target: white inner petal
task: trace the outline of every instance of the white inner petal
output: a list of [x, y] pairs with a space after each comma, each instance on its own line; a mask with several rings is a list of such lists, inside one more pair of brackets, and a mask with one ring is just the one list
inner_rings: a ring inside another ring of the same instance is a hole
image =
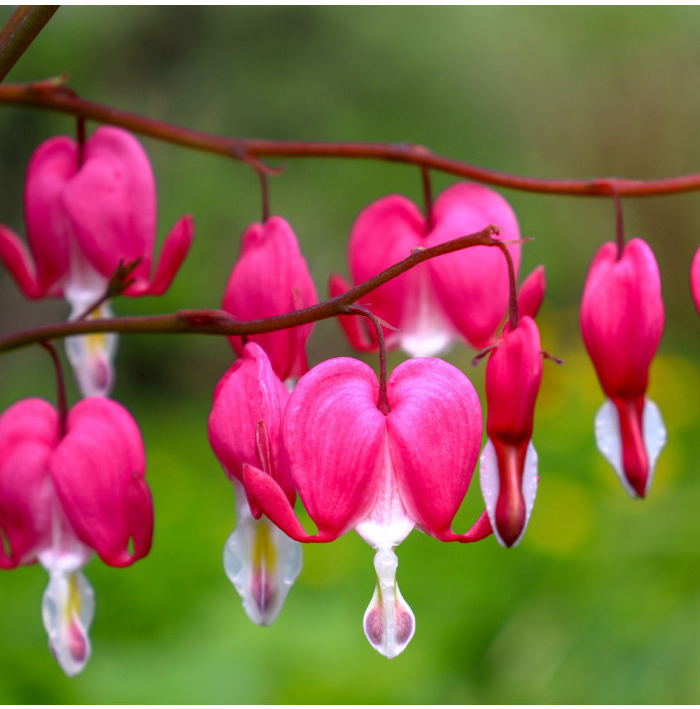
[[394, 658], [403, 651], [410, 641], [415, 631], [415, 616], [403, 598], [395, 580], [398, 561], [396, 556], [390, 548], [381, 548], [375, 554], [374, 563], [377, 580], [374, 593], [363, 619], [363, 625], [367, 639], [376, 650], [389, 659]]
[[93, 588], [81, 571], [68, 572], [51, 570], [48, 585], [42, 598], [42, 617], [49, 641], [49, 646], [56, 660], [67, 676], [74, 676], [83, 670], [91, 654], [91, 646], [88, 634], [94, 615], [95, 602]]
[[290, 538], [265, 518], [257, 520], [251, 514], [242, 485], [235, 480], [237, 518], [236, 527], [224, 546], [223, 561], [226, 574], [241, 597], [244, 609], [249, 618], [258, 625], [270, 625], [279, 615], [289, 590], [300, 573], [302, 565], [302, 555], [301, 544]]
[[448, 350], [454, 338], [454, 329], [449, 319], [445, 316], [433, 291], [427, 270], [422, 269], [421, 275], [419, 297], [411, 310], [416, 314], [401, 334], [400, 341], [402, 349], [413, 357], [428, 357], [443, 353]]
[[414, 521], [410, 518], [401, 499], [396, 478], [396, 474], [389, 447], [388, 436], [385, 436], [383, 465], [380, 473], [381, 479], [377, 496], [374, 506], [367, 517], [354, 528], [365, 542], [376, 549], [383, 547], [394, 547], [401, 543], [408, 535], [415, 525]]
[[[637, 498], [637, 494], [628, 481], [624, 472], [622, 458], [622, 447], [619, 417], [616, 406], [607, 398], [604, 403], [596, 414], [594, 427], [596, 443], [599, 450], [612, 466], [625, 491], [631, 496]], [[658, 407], [651, 399], [645, 398], [642, 417], [643, 438], [649, 464], [649, 470], [645, 490], [645, 495], [649, 491], [653, 478], [656, 463], [661, 450], [666, 443], [667, 433]]]

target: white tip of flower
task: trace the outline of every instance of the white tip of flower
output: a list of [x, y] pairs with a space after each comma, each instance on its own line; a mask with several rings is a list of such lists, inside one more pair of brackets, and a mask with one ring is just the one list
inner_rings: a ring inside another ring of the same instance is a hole
[[377, 577], [377, 584], [371, 601], [364, 615], [363, 625], [366, 636], [371, 645], [381, 654], [390, 660], [402, 652], [411, 640], [415, 631], [415, 618], [413, 612], [403, 599], [395, 579], [398, 563], [398, 559], [390, 548], [382, 548], [377, 551], [374, 558], [374, 564]]
[[[596, 444], [599, 450], [613, 468], [625, 491], [631, 496], [637, 498], [639, 496], [626, 477], [623, 466], [622, 446], [619, 415], [615, 405], [607, 398], [596, 414], [594, 426]], [[659, 455], [667, 440], [667, 432], [658, 406], [646, 397], [642, 414], [642, 427], [643, 439], [648, 459], [649, 469], [644, 494], [648, 494], [651, 487], [656, 464]]]
[[236, 527], [224, 546], [223, 561], [226, 574], [241, 597], [244, 609], [251, 621], [258, 625], [265, 626], [272, 624], [279, 614], [289, 591], [301, 571], [302, 563], [301, 545], [290, 538], [266, 519], [256, 520], [249, 514], [240, 515]]
[[[66, 339], [65, 343], [66, 353], [73, 369], [77, 384], [83, 397], [96, 396], [108, 396], [114, 384], [114, 371], [113, 362], [117, 347], [118, 337], [115, 333], [95, 333], [88, 335], [71, 337]], [[105, 302], [90, 315], [90, 319], [103, 318], [108, 318], [112, 316], [111, 308]], [[75, 309], [70, 318], [79, 317], [81, 313]]]
[[93, 588], [81, 571], [64, 572], [60, 571], [51, 571], [49, 583], [42, 598], [42, 617], [44, 626], [48, 635], [49, 647], [57, 662], [67, 676], [74, 676], [83, 670], [91, 654], [91, 646], [88, 634], [94, 615], [95, 602]]
[[400, 333], [400, 344], [402, 349], [412, 357], [430, 357], [443, 353], [449, 349], [454, 337], [454, 328], [444, 314], [425, 272], [421, 281], [421, 290], [414, 307], [407, 308], [407, 312], [415, 313], [412, 322], [404, 327], [404, 331]]
[[[500, 489], [500, 478], [496, 453], [492, 441], [488, 438], [480, 458], [480, 484], [488, 516], [496, 539], [501, 546], [508, 547], [499, 533], [496, 521], [496, 510]], [[525, 534], [534, 505], [539, 481], [538, 472], [538, 456], [531, 440], [528, 445], [524, 466], [521, 489], [525, 505], [525, 521], [519, 535], [510, 547], [514, 547], [518, 545]]]

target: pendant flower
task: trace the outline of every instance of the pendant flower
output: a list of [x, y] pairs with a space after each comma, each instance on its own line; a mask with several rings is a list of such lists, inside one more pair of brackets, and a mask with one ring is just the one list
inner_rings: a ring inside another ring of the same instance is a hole
[[[193, 219], [188, 215], [178, 221], [163, 244], [160, 261], [150, 277], [156, 229], [156, 201], [154, 177], [148, 158], [140, 144], [131, 134], [119, 128], [101, 127], [85, 143], [81, 160], [79, 147], [70, 137], [60, 136], [44, 142], [33, 154], [28, 167], [24, 195], [24, 210], [30, 254], [19, 237], [6, 227], [0, 225], [0, 257], [27, 298], [65, 297], [71, 307], [70, 319], [79, 318], [105, 294], [110, 279], [120, 264], [139, 262], [131, 274], [133, 281], [123, 292], [127, 296], [160, 295], [167, 290], [187, 253], [193, 234]], [[67, 352], [83, 395], [107, 395], [114, 379], [112, 363], [117, 341], [116, 335], [95, 334], [66, 340]], [[90, 313], [89, 317], [100, 318], [112, 316], [107, 301]]]
[[10, 407], [0, 418], [0, 535], [6, 542], [0, 545], [0, 568], [9, 569], [38, 562], [49, 572], [49, 584], [43, 596], [42, 615], [52, 653], [65, 673], [72, 677], [84, 668], [91, 650], [88, 634], [94, 611], [94, 591], [81, 570], [95, 551], [107, 565], [118, 567], [127, 566], [147, 555], [150, 549], [153, 529], [153, 511], [151, 493], [144, 479], [145, 457], [140, 433], [130, 414], [116, 402], [100, 397], [83, 399], [71, 409], [67, 416], [64, 436], [56, 409], [41, 399], [26, 399]]
[[[254, 223], [243, 234], [240, 256], [232, 271], [226, 288], [222, 307], [236, 318], [242, 320], [251, 320], [280, 315], [316, 304], [318, 299], [306, 262], [300, 252], [296, 237], [289, 224], [280, 217], [272, 216], [262, 224]], [[238, 335], [228, 338], [237, 355], [242, 353], [246, 341], [255, 342], [264, 349], [277, 376], [284, 381], [290, 378], [297, 379], [308, 371], [306, 343], [313, 329], [313, 323], [283, 330], [246, 336], [245, 340]]]
[[490, 522], [499, 543], [507, 547], [515, 546], [520, 542], [527, 526], [534, 503], [538, 483], [537, 468], [537, 455], [531, 440], [533, 431], [535, 404], [542, 377], [542, 362], [539, 331], [533, 319], [527, 315], [520, 318], [515, 328], [506, 326], [500, 340], [492, 351], [486, 366], [487, 430], [488, 439], [481, 456], [480, 481]]
[[583, 339], [596, 371], [602, 388], [608, 398], [596, 416], [595, 431], [597, 446], [613, 467], [626, 491], [633, 497], [645, 497], [651, 485], [656, 460], [666, 440], [666, 432], [658, 407], [646, 397], [650, 365], [660, 342], [664, 323], [664, 312], [658, 267], [651, 248], [642, 239], [634, 239], [627, 243], [618, 259], [617, 245], [610, 242], [603, 245], [597, 253], [589, 270], [582, 301], [580, 317]]
[[[388, 349], [400, 347], [412, 356], [430, 356], [445, 350], [454, 338], [460, 338], [479, 350], [493, 344], [497, 330], [505, 315], [508, 303], [509, 286], [507, 265], [498, 249], [478, 246], [433, 259], [414, 268], [376, 289], [362, 303], [378, 317], [400, 331], [384, 329]], [[515, 215], [503, 197], [486, 187], [472, 183], [457, 183], [442, 193], [434, 203], [429, 224], [414, 203], [401, 195], [391, 195], [374, 202], [359, 215], [352, 229], [348, 248], [349, 268], [354, 284], [361, 283], [406, 257], [416, 248], [427, 248], [482, 229], [491, 223], [500, 226], [500, 240], [518, 240], [520, 233]], [[342, 316], [340, 322], [352, 346], [361, 351], [374, 351], [378, 347], [376, 333], [366, 330], [356, 317]], [[342, 277], [334, 273], [329, 282], [330, 295], [335, 297], [351, 287]], [[520, 244], [508, 245], [517, 272], [520, 255]]]
[[279, 484], [290, 505], [295, 503], [296, 493], [282, 442], [282, 418], [290, 393], [273, 371], [264, 350], [255, 343], [247, 343], [242, 355], [222, 378], [214, 393], [213, 407], [209, 419], [209, 437], [212, 448], [234, 487], [236, 507], [236, 526], [224, 547], [224, 566], [226, 573], [241, 597], [245, 611], [251, 620], [258, 625], [270, 625], [278, 616], [288, 592], [301, 570], [302, 560], [301, 546], [261, 516], [259, 506], [248, 497], [243, 478], [244, 464], [254, 465]]
[[454, 534], [450, 525], [467, 491], [478, 455], [482, 433], [481, 410], [477, 395], [468, 379], [453, 366], [435, 358], [405, 361], [390, 376], [386, 392], [386, 413], [379, 408], [380, 387], [372, 368], [354, 359], [338, 358], [322, 362], [301, 379], [290, 398], [284, 418], [283, 434], [292, 474], [304, 506], [319, 530], [315, 536], [306, 533], [294, 514], [289, 494], [274, 478], [254, 465], [243, 465], [247, 493], [274, 523], [292, 538], [305, 542], [330, 542], [353, 528], [375, 551], [376, 590], [364, 617], [364, 632], [374, 648], [390, 659], [404, 650], [415, 630], [414, 615], [400, 594], [395, 578], [398, 561], [393, 549], [416, 527], [440, 540], [468, 542], [482, 539], [492, 531], [485, 513], [466, 535]]

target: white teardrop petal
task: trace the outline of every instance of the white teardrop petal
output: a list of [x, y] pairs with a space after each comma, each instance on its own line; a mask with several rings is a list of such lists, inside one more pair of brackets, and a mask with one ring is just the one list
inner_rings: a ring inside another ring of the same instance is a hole
[[[622, 446], [618, 411], [610, 400], [606, 399], [605, 403], [600, 408], [595, 419], [595, 435], [597, 447], [612, 466], [625, 491], [631, 496], [637, 498], [637, 494], [628, 481], [623, 470], [622, 457]], [[649, 470], [645, 490], [645, 495], [650, 490], [656, 463], [659, 455], [666, 442], [667, 434], [658, 406], [646, 397], [642, 417], [643, 438], [649, 464]]]
[[94, 615], [95, 602], [93, 588], [81, 571], [65, 572], [52, 570], [47, 588], [44, 593], [42, 601], [42, 617], [49, 641], [49, 646], [56, 660], [67, 676], [74, 676], [83, 670], [91, 654], [91, 647], [88, 634]]
[[415, 631], [415, 616], [403, 598], [396, 582], [396, 574], [398, 560], [391, 548], [381, 548], [375, 554], [374, 563], [377, 579], [374, 593], [363, 619], [363, 627], [368, 641], [379, 653], [391, 660], [404, 650], [412, 638]]
[[522, 492], [526, 507], [526, 519], [521, 533], [512, 546], [513, 547], [517, 546], [523, 537], [528, 526], [534, 504], [538, 486], [539, 479], [538, 472], [538, 456], [531, 440], [527, 450], [524, 466], [522, 485]]
[[649, 462], [649, 472], [646, 485], [645, 494], [649, 491], [653, 478], [658, 457], [666, 442], [667, 438], [667, 432], [658, 406], [651, 400], [646, 397], [643, 412], [643, 434], [644, 442]]
[[[77, 383], [83, 397], [108, 395], [113, 386], [115, 377], [113, 362], [116, 353], [118, 337], [115, 333], [94, 333], [87, 335], [70, 337], [65, 340], [66, 353], [74, 372]], [[90, 319], [112, 317], [113, 314], [108, 304], [104, 303], [90, 315]], [[81, 314], [79, 307], [74, 309], [70, 317], [75, 317]], [[90, 306], [89, 302], [86, 307]]]
[[624, 473], [622, 461], [622, 447], [619, 417], [614, 404], [607, 398], [596, 414], [594, 425], [595, 438], [598, 449], [611, 465], [626, 492], [633, 497], [638, 496], [628, 481]]
[[290, 538], [266, 519], [255, 520], [252, 516], [240, 516], [234, 531], [225, 544], [223, 558], [225, 572], [241, 597], [244, 609], [249, 618], [258, 625], [270, 625], [279, 615], [289, 590], [300, 573], [302, 565], [301, 545]]
[[480, 485], [488, 517], [496, 539], [501, 546], [506, 546], [497, 530], [496, 521], [496, 508], [500, 487], [500, 482], [497, 459], [494, 446], [489, 438], [486, 443], [480, 457]]

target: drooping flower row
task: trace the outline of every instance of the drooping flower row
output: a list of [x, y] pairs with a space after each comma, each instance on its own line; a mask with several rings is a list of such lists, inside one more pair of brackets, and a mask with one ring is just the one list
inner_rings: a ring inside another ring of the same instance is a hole
[[[515, 293], [502, 252], [481, 245], [426, 262], [374, 290], [361, 302], [388, 326], [382, 330], [389, 348], [401, 347], [411, 355], [436, 355], [457, 338], [486, 351], [486, 444], [480, 456], [480, 479], [486, 512], [466, 535], [452, 532], [452, 521], [468, 489], [479, 454], [483, 426], [480, 403], [469, 380], [455, 368], [437, 359], [415, 359], [395, 368], [384, 388], [367, 364], [347, 358], [330, 359], [309, 370], [306, 347], [313, 325], [229, 339], [238, 358], [217, 387], [209, 423], [210, 443], [236, 491], [236, 526], [224, 548], [224, 566], [253, 622], [272, 623], [301, 568], [301, 542], [330, 542], [353, 528], [375, 550], [376, 590], [363, 621], [371, 645], [390, 658], [402, 651], [413, 634], [415, 619], [396, 586], [396, 547], [415, 527], [442, 541], [475, 541], [493, 532], [502, 546], [516, 546], [525, 534], [538, 486], [537, 456], [532, 442], [535, 404], [542, 376], [540, 336], [534, 319], [545, 292], [544, 271], [536, 268]], [[0, 537], [0, 568], [41, 562], [52, 578], [44, 598], [44, 619], [54, 654], [69, 675], [81, 670], [88, 656], [93, 592], [80, 570], [94, 551], [109, 565], [126, 565], [148, 553], [154, 514], [145, 481], [143, 448], [136, 425], [123, 408], [106, 398], [87, 398], [72, 408], [65, 422], [48, 403], [30, 398], [11, 407], [0, 419]], [[0, 257], [28, 298], [65, 296], [71, 306], [70, 318], [111, 316], [104, 294], [119, 264], [135, 265], [124, 295], [158, 295], [168, 288], [190, 245], [193, 226], [189, 215], [178, 222], [164, 243], [160, 263], [150, 277], [155, 233], [155, 186], [150, 164], [138, 141], [120, 128], [100, 128], [81, 148], [65, 136], [44, 142], [31, 159], [25, 189], [25, 218], [30, 252], [12, 231], [0, 226]], [[650, 366], [660, 340], [664, 318], [658, 269], [651, 248], [636, 238], [623, 249], [605, 243], [594, 260], [586, 282], [581, 311], [582, 336], [608, 400], [596, 417], [595, 439], [630, 494], [641, 497], [648, 493], [656, 460], [666, 436], [658, 409], [646, 396]], [[518, 222], [507, 202], [491, 189], [461, 182], [444, 191], [426, 215], [398, 194], [382, 198], [362, 211], [352, 229], [348, 250], [351, 280], [360, 283], [418, 250], [497, 224], [517, 275], [520, 253]], [[240, 321], [279, 315], [317, 303], [316, 291], [291, 226], [279, 216], [247, 228], [221, 306]], [[90, 335], [68, 339], [67, 350], [83, 395], [109, 393], [116, 335]], [[354, 315], [339, 317], [351, 345], [362, 351], [377, 350], [380, 339]], [[292, 511], [297, 493], [318, 529], [309, 535]], [[700, 311], [700, 249], [691, 268], [691, 288]], [[335, 274], [328, 285], [333, 296], [345, 291], [349, 284]]]

